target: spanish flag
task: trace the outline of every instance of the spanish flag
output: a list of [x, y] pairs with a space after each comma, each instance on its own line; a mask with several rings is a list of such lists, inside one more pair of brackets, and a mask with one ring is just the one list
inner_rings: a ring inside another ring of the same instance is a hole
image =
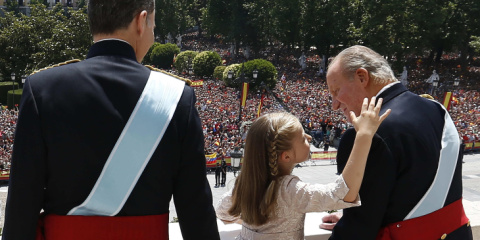
[[262, 105], [263, 107], [263, 102], [264, 94], [262, 94], [261, 97], [260, 102], [258, 108], [257, 114], [257, 118], [260, 117], [261, 111]]
[[446, 92], [444, 96], [443, 106], [444, 104], [444, 106], [447, 110], [448, 111], [451, 105], [452, 96], [452, 92]]
[[244, 107], [245, 107], [246, 103], [247, 96], [248, 92], [249, 84], [247, 83], [243, 83], [242, 89], [241, 100], [241, 106]]
[[198, 80], [196, 81], [192, 81], [191, 87], [202, 87], [204, 83], [204, 81], [202, 80]]

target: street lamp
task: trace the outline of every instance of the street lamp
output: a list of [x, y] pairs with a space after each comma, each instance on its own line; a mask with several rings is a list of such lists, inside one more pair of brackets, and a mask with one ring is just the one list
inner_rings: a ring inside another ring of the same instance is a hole
[[257, 79], [258, 75], [258, 71], [256, 68], [253, 72], [253, 78], [256, 79]]
[[12, 91], [13, 89], [12, 94], [12, 109], [14, 108], [15, 104], [14, 105], [15, 90], [15, 73], [13, 73], [11, 74], [12, 84]]
[[237, 146], [232, 153], [231, 151], [230, 157], [231, 155], [231, 166], [234, 172], [234, 176], [236, 176], [236, 172], [238, 171], [240, 164], [241, 159], [243, 156], [243, 155], [239, 150]]
[[231, 70], [229, 70], [227, 74], [228, 79], [231, 80], [233, 77], [233, 71]]

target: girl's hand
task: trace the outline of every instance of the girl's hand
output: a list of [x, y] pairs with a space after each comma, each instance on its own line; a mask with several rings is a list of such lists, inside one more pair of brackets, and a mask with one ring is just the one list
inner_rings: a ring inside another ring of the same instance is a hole
[[358, 118], [353, 111], [350, 112], [350, 116], [355, 129], [357, 132], [357, 134], [363, 134], [374, 135], [378, 128], [381, 123], [390, 113], [392, 109], [388, 109], [383, 115], [379, 116], [379, 114], [383, 100], [382, 98], [379, 99], [377, 104], [375, 107], [375, 97], [371, 97], [370, 104], [368, 104], [368, 98], [365, 98], [363, 102], [361, 112]]

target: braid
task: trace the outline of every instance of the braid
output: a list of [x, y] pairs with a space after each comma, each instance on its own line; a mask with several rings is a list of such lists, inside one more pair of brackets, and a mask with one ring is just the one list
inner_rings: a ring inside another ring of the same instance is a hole
[[269, 149], [269, 161], [270, 173], [273, 178], [275, 178], [278, 174], [277, 155], [277, 143], [278, 133], [275, 128], [274, 130], [273, 128], [273, 135], [274, 135], [273, 139], [270, 144]]

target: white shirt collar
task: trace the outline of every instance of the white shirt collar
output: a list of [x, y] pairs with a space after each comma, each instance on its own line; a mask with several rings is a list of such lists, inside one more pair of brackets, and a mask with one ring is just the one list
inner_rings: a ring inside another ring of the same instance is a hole
[[389, 88], [396, 84], [398, 84], [401, 82], [397, 81], [395, 82], [393, 82], [385, 86], [377, 93], [375, 97], [379, 96], [380, 94]]
[[115, 40], [124, 42], [130, 45], [130, 43], [124, 40], [116, 38], [104, 38], [106, 39], [102, 39], [95, 42], [96, 43], [109, 40]]

